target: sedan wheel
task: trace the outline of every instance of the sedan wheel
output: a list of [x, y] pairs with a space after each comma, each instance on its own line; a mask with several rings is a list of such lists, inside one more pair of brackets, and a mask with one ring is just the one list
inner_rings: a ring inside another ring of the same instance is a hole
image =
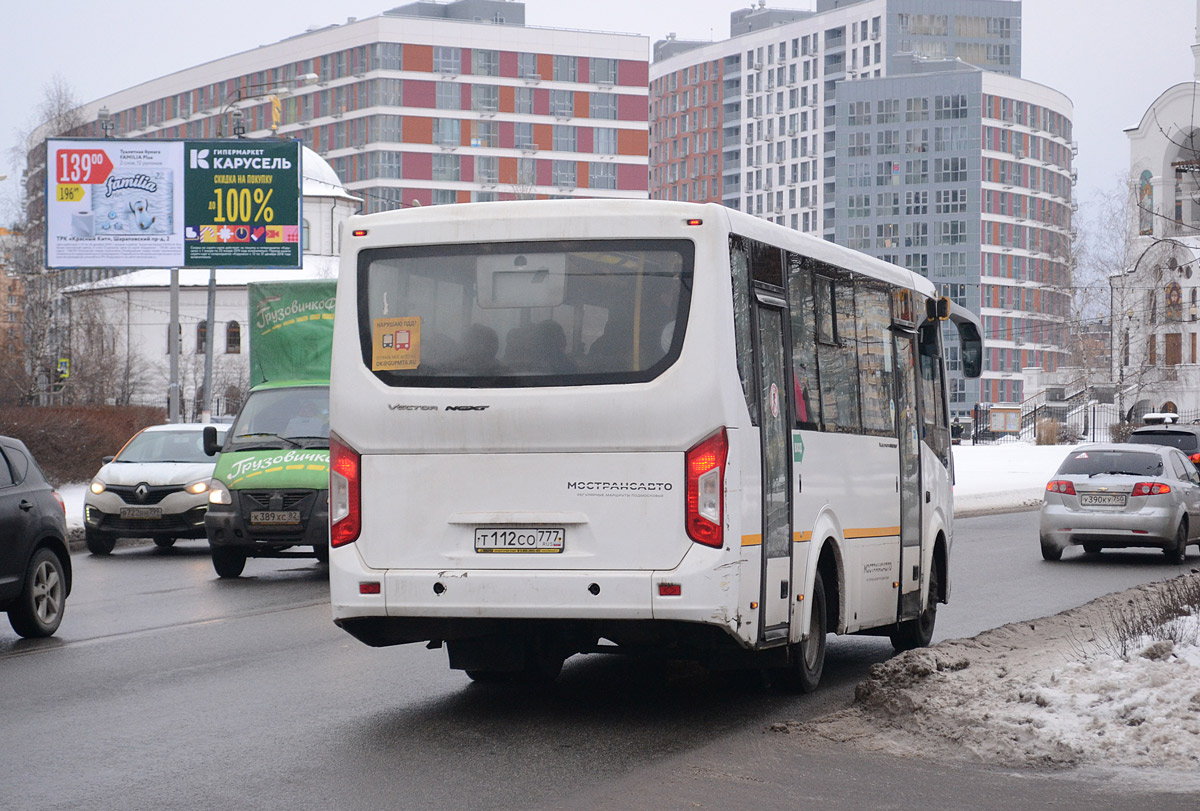
[[65, 605], [66, 585], [60, 558], [48, 549], [42, 548], [33, 555], [26, 573], [24, 588], [16, 603], [9, 610], [9, 621], [15, 632], [23, 637], [48, 637], [57, 630], [61, 622]]
[[1170, 562], [1176, 564], [1181, 564], [1185, 561], [1186, 555], [1186, 549], [1188, 541], [1188, 531], [1186, 521], [1181, 522], [1176, 532], [1173, 545], [1164, 549], [1164, 553]]
[[160, 548], [170, 548], [175, 544], [176, 540], [175, 538], [160, 538], [154, 538], [155, 545]]
[[116, 541], [115, 537], [103, 535], [90, 529], [85, 527], [85, 543], [89, 551], [94, 555], [105, 556], [111, 553], [115, 545]]
[[1047, 538], [1042, 537], [1040, 542], [1042, 557], [1047, 561], [1057, 561], [1061, 560], [1063, 549], [1055, 544]]

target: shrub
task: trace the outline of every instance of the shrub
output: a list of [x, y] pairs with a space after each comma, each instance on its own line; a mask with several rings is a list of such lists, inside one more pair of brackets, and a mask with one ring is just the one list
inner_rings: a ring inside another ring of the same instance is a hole
[[1115, 442], [1127, 442], [1130, 435], [1134, 427], [1132, 423], [1124, 422], [1118, 422], [1110, 425], [1109, 430], [1110, 441]]
[[20, 439], [30, 450], [54, 485], [89, 481], [101, 465], [103, 456], [115, 454], [133, 434], [145, 427], [165, 421], [165, 409], [147, 407], [86, 406], [64, 406], [60, 407], [0, 407], [0, 433]]
[[1057, 420], [1050, 418], [1043, 418], [1038, 420], [1036, 427], [1036, 445], [1055, 445], [1059, 443], [1059, 434], [1061, 425]]

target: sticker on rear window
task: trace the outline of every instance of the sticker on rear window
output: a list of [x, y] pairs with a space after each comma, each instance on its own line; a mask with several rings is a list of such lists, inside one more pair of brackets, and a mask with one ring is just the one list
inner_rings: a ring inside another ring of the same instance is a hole
[[373, 323], [372, 358], [372, 371], [397, 370], [413, 370], [420, 366], [421, 317], [376, 318]]

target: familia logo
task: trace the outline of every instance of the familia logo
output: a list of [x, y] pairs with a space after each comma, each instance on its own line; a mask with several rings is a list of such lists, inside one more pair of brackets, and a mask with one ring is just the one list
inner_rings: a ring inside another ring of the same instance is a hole
[[253, 473], [284, 465], [301, 465], [318, 464], [324, 467], [328, 462], [328, 451], [289, 451], [268, 456], [264, 456], [238, 459], [233, 462], [230, 473], [231, 480], [235, 481]]
[[115, 192], [126, 190], [138, 190], [153, 193], [157, 191], [158, 186], [154, 179], [143, 173], [125, 176], [110, 175], [105, 182], [105, 197], [111, 197]]

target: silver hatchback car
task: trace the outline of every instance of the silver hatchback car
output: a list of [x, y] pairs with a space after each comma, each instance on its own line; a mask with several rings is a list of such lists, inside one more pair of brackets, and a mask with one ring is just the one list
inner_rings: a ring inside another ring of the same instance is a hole
[[1104, 548], [1143, 547], [1161, 548], [1171, 562], [1180, 563], [1185, 559], [1187, 545], [1200, 541], [1200, 472], [1180, 450], [1171, 446], [1123, 444], [1091, 444], [1072, 450], [1046, 487], [1040, 517], [1040, 542], [1043, 559], [1057, 562], [1067, 546], [1081, 545], [1087, 553], [1098, 553]]

